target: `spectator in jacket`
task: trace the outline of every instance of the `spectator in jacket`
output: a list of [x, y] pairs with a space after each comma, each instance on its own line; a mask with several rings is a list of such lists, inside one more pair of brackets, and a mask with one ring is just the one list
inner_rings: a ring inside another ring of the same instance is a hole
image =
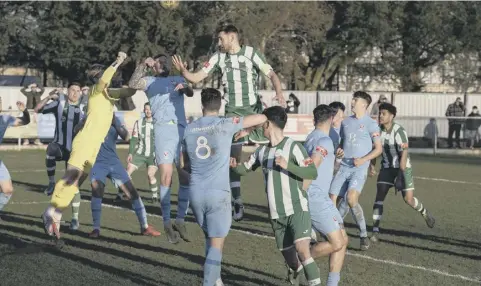
[[[41, 100], [41, 96], [42, 96], [44, 92], [44, 88], [43, 87], [39, 87], [37, 83], [31, 83], [31, 84], [21, 89], [21, 93], [26, 96], [27, 100], [26, 101], [26, 106], [27, 110], [31, 110], [35, 108], [35, 107]], [[43, 145], [40, 141], [40, 139], [36, 138], [34, 142], [34, 144], [39, 145]], [[30, 143], [29, 139], [25, 138], [23, 142], [23, 145], [29, 145]], [[36, 117], [32, 119], [36, 121]]]
[[472, 149], [474, 149], [474, 142], [478, 137], [479, 139], [479, 128], [481, 125], [481, 116], [477, 107], [478, 106], [473, 106], [472, 112], [467, 116], [469, 117], [466, 121], [466, 136], [469, 141], [468, 142], [468, 146]]
[[388, 98], [383, 94], [382, 93], [379, 97], [378, 101], [373, 105], [370, 114], [371, 118], [372, 118], [377, 121], [378, 121], [379, 111], [379, 105], [383, 103], [388, 103]]
[[[453, 149], [453, 145], [452, 138], [455, 133], [456, 138], [456, 142], [457, 148], [461, 148], [460, 141], [460, 133], [464, 119], [458, 118], [454, 118], [450, 119], [448, 118], [449, 127], [448, 136], [448, 147]], [[446, 117], [465, 117], [465, 107], [459, 96], [455, 102], [449, 105], [445, 113]]]

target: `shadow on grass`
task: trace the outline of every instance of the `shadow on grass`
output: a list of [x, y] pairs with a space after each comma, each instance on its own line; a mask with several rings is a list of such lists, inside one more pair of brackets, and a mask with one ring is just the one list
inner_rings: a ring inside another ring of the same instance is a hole
[[[156, 261], [148, 257], [142, 257], [123, 250], [115, 249], [107, 246], [114, 244], [124, 247], [139, 249], [156, 253], [162, 253], [168, 255], [180, 257], [197, 264], [204, 265], [205, 257], [176, 250], [164, 248], [160, 246], [154, 246], [133, 241], [104, 236], [102, 236], [98, 241], [107, 243], [103, 245], [92, 244], [69, 238], [62, 238], [66, 245], [86, 250], [92, 251], [98, 254], [105, 254], [119, 257], [124, 259], [128, 259], [135, 262], [149, 264], [156, 267], [166, 268], [183, 273], [189, 273], [194, 275], [199, 278], [203, 276], [203, 271], [193, 271]], [[238, 282], [242, 281], [249, 282], [259, 285], [278, 285], [250, 276], [246, 276], [232, 273], [223, 268], [223, 278], [226, 281]], [[33, 225], [43, 228], [43, 225], [40, 219], [36, 220], [24, 218], [29, 216], [9, 213], [8, 221], [20, 224]], [[45, 234], [36, 231], [30, 230], [15, 226], [9, 225], [3, 225], [2, 230], [10, 231], [16, 233], [33, 237], [42, 238], [46, 238]], [[278, 280], [279, 278], [257, 270], [227, 263], [223, 263], [223, 265], [244, 271], [248, 273], [252, 273], [273, 279]], [[80, 258], [70, 257], [71, 253], [65, 257], [81, 263], [87, 263]], [[99, 268], [104, 264], [97, 263]]]

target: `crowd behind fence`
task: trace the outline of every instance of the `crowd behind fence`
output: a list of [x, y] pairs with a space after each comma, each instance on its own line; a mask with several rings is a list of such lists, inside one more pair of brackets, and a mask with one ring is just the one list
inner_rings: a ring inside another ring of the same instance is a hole
[[[481, 106], [481, 94], [469, 94], [413, 93], [369, 92], [373, 98], [373, 102], [369, 108], [369, 113], [381, 95], [387, 96], [387, 101], [394, 104], [398, 110], [396, 121], [404, 126], [413, 142], [413, 147], [433, 148], [433, 152], [438, 148], [448, 147], [448, 134], [449, 128], [448, 118], [445, 114], [448, 105], [453, 103], [460, 96], [466, 108], [466, 116], [474, 106]], [[300, 103], [298, 110], [298, 115], [290, 115], [292, 119], [291, 130], [298, 140], [302, 140], [310, 130], [306, 125], [312, 125], [312, 111], [318, 104], [328, 104], [334, 101], [341, 101], [346, 107], [346, 114], [351, 115], [351, 106], [352, 92], [308, 91], [284, 91], [285, 98], [292, 93], [299, 99]], [[23, 136], [38, 136], [44, 141], [53, 138], [55, 122], [53, 120], [53, 115], [42, 115], [33, 115], [32, 125], [18, 128], [10, 128], [7, 132], [5, 138], [10, 139], [18, 139]], [[26, 98], [20, 91], [21, 87], [0, 87], [1, 106], [3, 113], [7, 112], [15, 114], [15, 103], [19, 100], [26, 102]], [[136, 109], [129, 111], [118, 111], [118, 115], [122, 117], [128, 125], [132, 125], [142, 114], [143, 105], [147, 100], [145, 93], [139, 90], [132, 99]], [[194, 119], [201, 116], [200, 90], [195, 90], [194, 97], [185, 99], [186, 116], [190, 119]], [[268, 90], [259, 91], [266, 106], [271, 106], [275, 92]], [[466, 132], [466, 124], [462, 124], [461, 133], [461, 147], [467, 147], [472, 133]], [[479, 146], [479, 127], [475, 135], [475, 147]], [[42, 98], [46, 96], [54, 88], [45, 88]], [[467, 117], [450, 117], [449, 119], [458, 118], [467, 121]]]

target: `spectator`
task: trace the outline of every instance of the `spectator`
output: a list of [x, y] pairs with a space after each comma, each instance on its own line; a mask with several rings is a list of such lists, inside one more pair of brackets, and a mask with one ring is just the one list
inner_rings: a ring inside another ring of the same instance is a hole
[[379, 111], [379, 105], [383, 103], [387, 103], [388, 101], [387, 97], [383, 94], [382, 93], [379, 97], [378, 101], [374, 104], [371, 110], [370, 115], [374, 120], [378, 121]]
[[[466, 121], [466, 137], [469, 141], [468, 142], [468, 146], [472, 149], [474, 149], [474, 141], [479, 139], [479, 128], [481, 125], [481, 116], [477, 107], [478, 106], [473, 106], [472, 112], [468, 115], [468, 119]], [[475, 117], [479, 117], [477, 119], [473, 118]]]
[[[42, 96], [44, 92], [44, 88], [37, 85], [37, 83], [31, 83], [31, 84], [21, 89], [21, 93], [25, 95], [27, 98], [26, 103], [26, 107], [28, 110], [32, 110], [41, 100], [41, 96]], [[35, 138], [34, 144], [38, 145], [42, 145], [39, 138]], [[29, 139], [25, 138], [23, 142], [23, 145], [29, 145], [30, 143]], [[36, 117], [33, 119], [36, 120]]]
[[289, 99], [287, 101], [286, 113], [294, 114], [298, 114], [298, 108], [300, 104], [300, 102], [298, 98], [292, 93], [289, 95]]
[[[452, 138], [455, 133], [456, 138], [456, 142], [457, 148], [461, 148], [460, 141], [460, 133], [464, 119], [456, 118], [458, 119], [448, 119], [449, 126], [448, 135], [448, 148], [453, 148]], [[465, 107], [459, 96], [455, 102], [449, 105], [445, 113], [446, 117], [465, 117]]]

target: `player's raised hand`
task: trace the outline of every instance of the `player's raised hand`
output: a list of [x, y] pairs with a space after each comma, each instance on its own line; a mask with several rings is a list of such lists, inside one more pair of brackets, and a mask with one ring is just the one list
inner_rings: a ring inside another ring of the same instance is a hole
[[279, 94], [275, 94], [277, 95], [273, 96], [272, 100], [276, 100], [280, 106], [281, 106], [286, 109], [287, 105], [286, 101], [282, 93]]
[[117, 60], [118, 64], [120, 64], [124, 62], [127, 57], [127, 54], [124, 52], [119, 52], [117, 56]]
[[229, 166], [232, 168], [236, 168], [238, 164], [237, 165], [237, 161], [236, 158], [232, 157], [230, 157]]
[[156, 61], [151, 57], [147, 57], [149, 58], [145, 59], [144, 64], [149, 67], [153, 67], [154, 66]]
[[172, 63], [175, 68], [179, 71], [181, 72], [186, 69], [185, 68], [184, 62], [183, 62], [181, 57], [177, 55], [174, 55], [172, 58]]
[[23, 102], [19, 101], [17, 101], [16, 104], [17, 108], [21, 111], [23, 112], [26, 108], [25, 104]]
[[248, 135], [249, 135], [249, 134], [251, 130], [251, 128], [246, 128], [248, 129], [243, 129], [235, 134], [234, 137], [234, 141], [236, 141]]

